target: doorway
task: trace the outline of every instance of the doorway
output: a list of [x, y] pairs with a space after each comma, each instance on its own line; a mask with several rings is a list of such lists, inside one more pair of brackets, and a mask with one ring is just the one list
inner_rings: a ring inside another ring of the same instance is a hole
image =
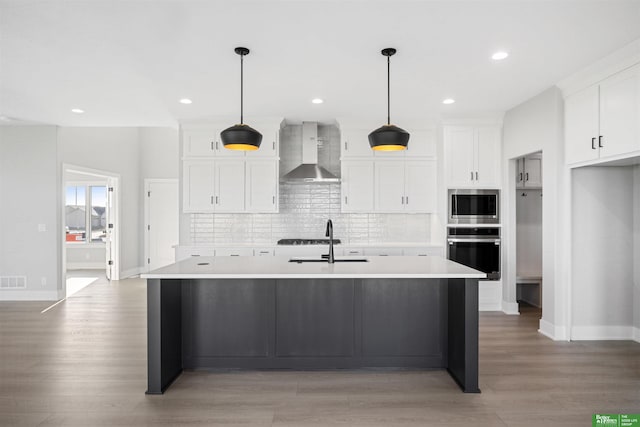
[[118, 223], [117, 200], [119, 176], [113, 173], [65, 164], [63, 168], [63, 186], [62, 217], [64, 233], [62, 254], [63, 298], [67, 298], [93, 283], [105, 280], [118, 280], [119, 276]]
[[517, 159], [516, 192], [515, 196], [516, 216], [516, 299], [520, 313], [529, 312], [538, 312], [541, 318], [542, 308], [542, 292], [543, 288], [542, 275], [542, 212], [543, 194], [542, 171], [542, 152], [538, 152]]

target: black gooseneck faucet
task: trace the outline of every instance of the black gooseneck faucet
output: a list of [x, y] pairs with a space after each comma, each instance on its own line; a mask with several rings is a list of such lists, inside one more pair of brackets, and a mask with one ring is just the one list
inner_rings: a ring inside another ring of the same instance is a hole
[[329, 246], [328, 263], [331, 263], [329, 264], [335, 263], [334, 252], [333, 231], [333, 226], [332, 221], [330, 218], [327, 223], [325, 237], [329, 237]]

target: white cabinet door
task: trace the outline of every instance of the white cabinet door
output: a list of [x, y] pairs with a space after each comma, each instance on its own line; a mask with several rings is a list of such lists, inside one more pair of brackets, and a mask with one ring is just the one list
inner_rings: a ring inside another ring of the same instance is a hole
[[496, 126], [489, 126], [485, 127], [478, 127], [476, 130], [476, 140], [475, 149], [476, 167], [474, 173], [474, 186], [487, 187], [495, 188], [500, 186], [501, 134], [500, 128]]
[[381, 212], [403, 212], [405, 208], [404, 179], [405, 166], [403, 161], [376, 161], [374, 168], [375, 181], [374, 206], [376, 211]]
[[473, 127], [447, 127], [444, 132], [444, 139], [446, 162], [446, 168], [447, 186], [453, 188], [458, 187], [463, 188], [472, 186], [475, 180], [475, 170], [474, 151], [475, 139]]
[[275, 254], [275, 249], [273, 248], [255, 248], [253, 251], [254, 256], [274, 256]]
[[185, 213], [192, 212], [213, 212], [215, 208], [214, 199], [215, 201], [215, 188], [214, 186], [215, 168], [213, 160], [188, 160], [183, 162], [183, 210]]
[[374, 166], [372, 161], [368, 160], [357, 161], [349, 160], [347, 161], [342, 161], [342, 177], [341, 182], [342, 198], [341, 202], [342, 212], [364, 212], [368, 213], [372, 211], [374, 207]]
[[373, 151], [370, 147], [368, 139], [368, 135], [371, 130], [350, 130], [341, 130], [341, 137], [342, 141], [341, 148], [341, 155], [343, 158], [356, 157], [373, 157]]
[[278, 192], [278, 160], [246, 160], [246, 210], [249, 212], [277, 212]]
[[219, 257], [224, 256], [254, 256], [253, 248], [215, 248], [215, 256]]
[[278, 153], [279, 143], [279, 129], [275, 130], [271, 127], [263, 127], [261, 128], [255, 127], [255, 129], [262, 133], [263, 137], [261, 144], [258, 150], [252, 151], [247, 151], [245, 156], [249, 159], [252, 158], [273, 157], [277, 157]]
[[436, 211], [437, 193], [437, 187], [436, 160], [424, 160], [422, 161], [406, 161], [405, 166], [405, 212], [412, 213], [428, 213]]
[[183, 142], [183, 157], [210, 157], [215, 156], [216, 144], [219, 144], [219, 132], [215, 129], [210, 129], [206, 130], [186, 130], [182, 132]]
[[364, 249], [364, 256], [403, 256], [403, 248], [385, 247], [368, 247]]
[[599, 89], [597, 84], [574, 94], [566, 98], [565, 103], [565, 157], [568, 164], [597, 159], [599, 156], [598, 143], [599, 129], [598, 125], [599, 119]]
[[245, 189], [245, 162], [242, 160], [219, 160], [215, 162], [215, 212], [243, 212], [245, 207], [244, 205]]
[[406, 152], [405, 157], [436, 157], [436, 131], [432, 129], [428, 130], [412, 131]]
[[600, 150], [600, 157], [614, 156], [640, 150], [640, 66], [636, 66], [615, 75], [607, 79], [600, 84], [600, 132], [598, 136], [598, 143]]
[[542, 171], [541, 158], [526, 158], [522, 159], [524, 164], [523, 175], [523, 182], [525, 188], [542, 188], [542, 177], [541, 173]]

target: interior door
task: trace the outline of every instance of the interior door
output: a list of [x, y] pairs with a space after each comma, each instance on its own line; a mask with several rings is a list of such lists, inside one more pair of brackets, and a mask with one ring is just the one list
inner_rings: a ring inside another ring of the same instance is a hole
[[155, 181], [149, 180], [147, 184], [147, 262], [148, 272], [175, 262], [175, 254], [174, 245], [178, 244], [179, 213], [178, 180], [159, 180]]

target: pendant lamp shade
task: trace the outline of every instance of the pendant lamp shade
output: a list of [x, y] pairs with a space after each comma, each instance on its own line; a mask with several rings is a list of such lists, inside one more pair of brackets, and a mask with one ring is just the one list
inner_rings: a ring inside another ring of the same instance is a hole
[[407, 131], [390, 123], [390, 57], [396, 53], [396, 49], [392, 48], [386, 48], [381, 51], [382, 55], [387, 57], [387, 102], [388, 111], [387, 124], [371, 132], [368, 137], [371, 149], [378, 151], [395, 151], [404, 150], [407, 148], [410, 135]]
[[221, 132], [221, 137], [224, 148], [235, 150], [254, 151], [259, 149], [262, 140], [262, 136], [258, 131], [243, 123], [243, 59], [245, 55], [249, 54], [249, 49], [242, 47], [236, 47], [235, 51], [241, 58], [241, 108], [240, 123], [230, 127]]

